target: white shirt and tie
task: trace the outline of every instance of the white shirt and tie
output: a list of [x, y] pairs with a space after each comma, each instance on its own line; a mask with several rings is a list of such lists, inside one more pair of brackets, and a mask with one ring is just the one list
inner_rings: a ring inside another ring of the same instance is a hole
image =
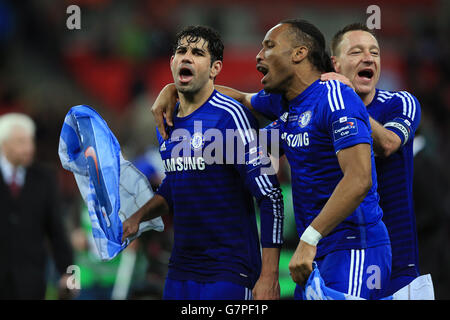
[[26, 170], [23, 166], [14, 167], [6, 158], [3, 154], [0, 154], [0, 167], [4, 182], [9, 186], [13, 195], [17, 196], [19, 191], [25, 183]]

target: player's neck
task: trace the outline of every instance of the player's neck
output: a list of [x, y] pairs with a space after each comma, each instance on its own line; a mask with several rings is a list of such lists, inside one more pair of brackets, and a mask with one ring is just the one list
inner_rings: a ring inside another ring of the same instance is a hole
[[374, 98], [376, 93], [376, 89], [375, 89], [370, 92], [366, 94], [359, 94], [359, 95], [365, 106], [367, 106], [372, 102]]
[[211, 95], [214, 89], [214, 86], [208, 84], [202, 88], [198, 91], [194, 93], [186, 93], [178, 92], [180, 103], [177, 115], [179, 117], [185, 117], [189, 115], [195, 111], [206, 102]]
[[313, 83], [319, 79], [320, 79], [320, 75], [321, 73], [315, 70], [309, 70], [309, 72], [297, 73], [296, 73], [292, 82], [285, 94], [285, 98], [289, 101], [293, 99], [303, 92], [305, 90]]

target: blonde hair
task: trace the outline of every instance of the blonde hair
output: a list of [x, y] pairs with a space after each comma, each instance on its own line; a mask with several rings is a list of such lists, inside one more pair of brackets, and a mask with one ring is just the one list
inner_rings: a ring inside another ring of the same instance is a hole
[[11, 133], [14, 128], [19, 127], [29, 132], [33, 136], [34, 136], [36, 128], [33, 120], [28, 116], [24, 114], [20, 113], [8, 113], [0, 116], [0, 147], [4, 141], [8, 139]]

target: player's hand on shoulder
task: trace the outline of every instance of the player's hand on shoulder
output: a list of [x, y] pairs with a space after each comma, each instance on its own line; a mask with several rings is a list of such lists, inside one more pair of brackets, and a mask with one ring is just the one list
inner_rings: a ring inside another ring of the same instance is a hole
[[348, 78], [341, 74], [340, 74], [333, 72], [329, 72], [327, 73], [321, 74], [321, 81], [324, 81], [337, 80], [352, 88], [353, 89], [355, 89], [353, 85]]

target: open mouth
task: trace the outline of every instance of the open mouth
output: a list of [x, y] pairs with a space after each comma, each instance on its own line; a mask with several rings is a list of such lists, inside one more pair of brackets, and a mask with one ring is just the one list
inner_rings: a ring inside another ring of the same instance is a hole
[[258, 71], [262, 73], [264, 77], [261, 79], [261, 83], [264, 84], [264, 80], [265, 82], [266, 77], [269, 72], [268, 68], [260, 64], [256, 64], [258, 65], [256, 67]]
[[369, 69], [364, 69], [360, 71], [359, 70], [358, 75], [359, 77], [369, 79], [369, 80], [373, 78], [374, 74], [373, 70]]
[[182, 67], [179, 72], [179, 78], [181, 82], [188, 82], [193, 79], [193, 74], [192, 70], [187, 67]]
[[257, 70], [263, 74], [265, 76], [268, 72], [268, 68], [265, 67], [261, 65], [257, 65]]

